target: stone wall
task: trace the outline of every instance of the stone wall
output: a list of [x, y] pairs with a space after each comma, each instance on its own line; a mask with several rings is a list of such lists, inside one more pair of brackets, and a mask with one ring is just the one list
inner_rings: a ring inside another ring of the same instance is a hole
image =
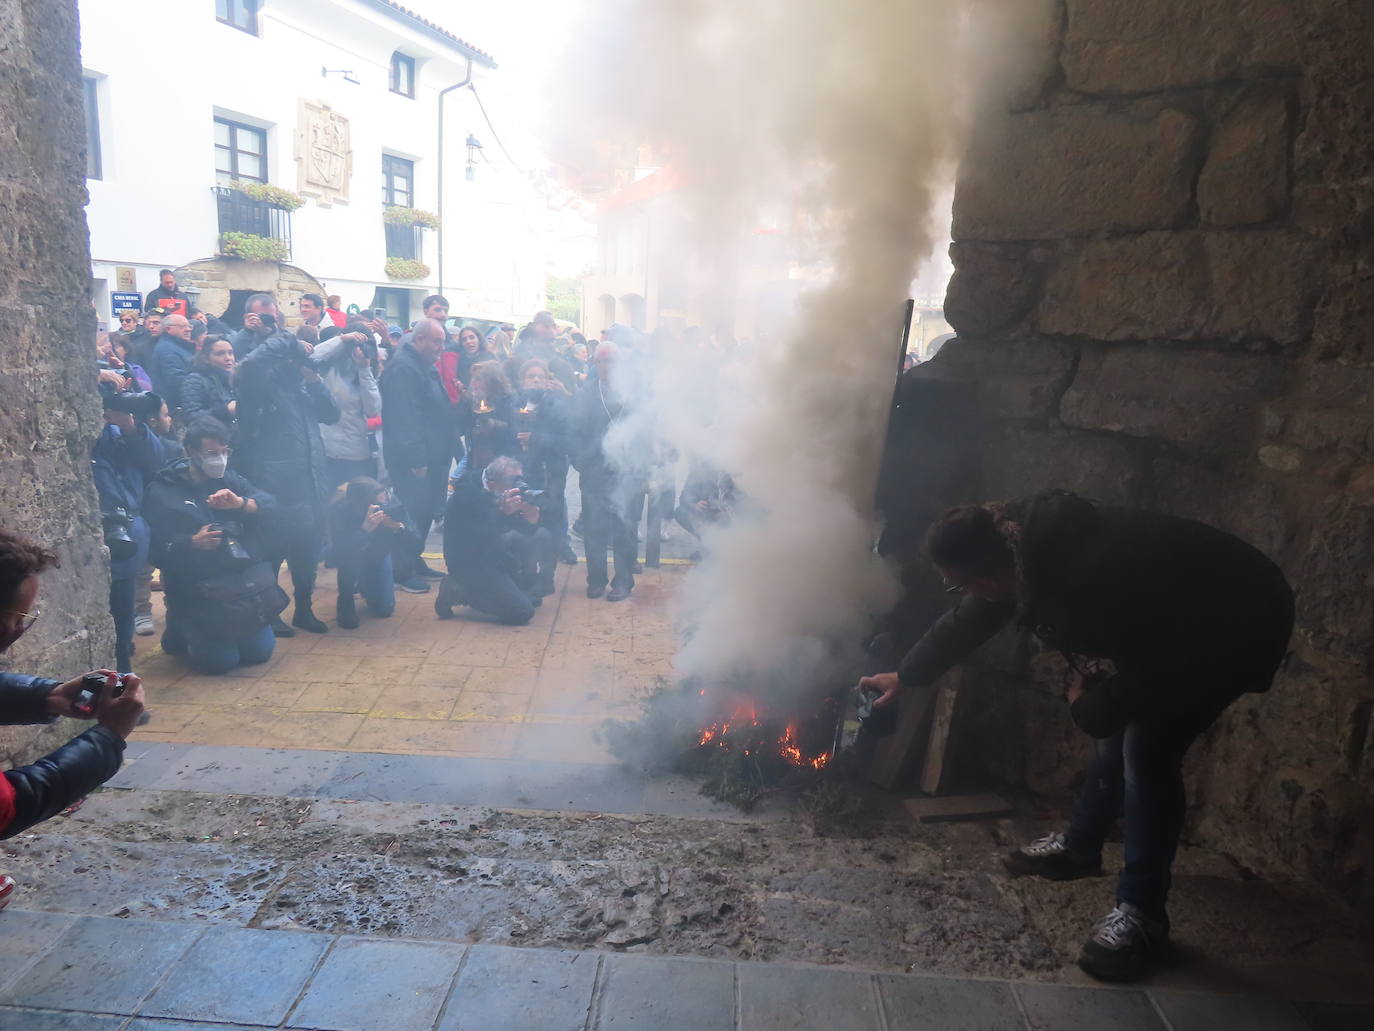
[[[904, 453], [928, 456], [894, 508], [921, 525], [946, 504], [1063, 485], [1108, 500], [1154, 507], [1214, 523], [1253, 542], [1280, 562], [1298, 592], [1298, 628], [1286, 668], [1270, 694], [1245, 697], [1193, 753], [1189, 769], [1193, 809], [1188, 834], [1225, 848], [1249, 865], [1309, 875], [1374, 914], [1374, 910], [1374, 322], [1374, 4], [1331, 0], [1059, 0], [1040, 74], [981, 120], [959, 173], [947, 314], [959, 337], [903, 385], [909, 406], [953, 396], [963, 399], [951, 419], [923, 429], [910, 418], [898, 429]], [[968, 717], [980, 766], [1062, 799], [1084, 743], [1067, 731], [1052, 660], [1023, 657], [1015, 689], [982, 697]]]
[[[102, 424], [94, 377], [95, 314], [88, 299], [89, 257], [84, 206], [86, 202], [83, 114], [75, 0], [0, 0], [0, 338], [3, 342], [4, 398], [0, 408], [0, 520], [57, 550], [63, 566], [43, 575], [38, 601], [43, 616], [14, 649], [0, 659], [7, 668], [64, 677], [113, 661], [113, 629], [108, 613], [108, 569], [90, 471], [90, 447]], [[24, 728], [0, 728], [0, 761], [13, 764], [74, 729], [60, 726], [46, 731]]]
[[327, 292], [315, 278], [296, 266], [273, 262], [251, 262], [233, 258], [216, 257], [190, 263], [175, 270], [179, 284], [201, 290], [197, 305], [203, 310], [219, 316], [229, 308], [232, 291], [266, 292], [273, 294], [288, 326], [298, 325], [298, 304], [302, 295], [314, 292], [326, 297]]

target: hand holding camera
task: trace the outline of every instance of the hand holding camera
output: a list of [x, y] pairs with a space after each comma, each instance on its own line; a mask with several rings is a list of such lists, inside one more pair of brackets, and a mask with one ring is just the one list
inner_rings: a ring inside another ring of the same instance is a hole
[[521, 510], [525, 504], [520, 487], [514, 487], [505, 491], [500, 495], [499, 506], [501, 512], [506, 515], [511, 515]]
[[95, 709], [95, 704], [102, 690], [108, 685], [117, 684], [118, 674], [113, 670], [101, 668], [84, 674], [54, 688], [48, 696], [46, 706], [49, 714], [81, 719], [90, 719]]
[[377, 505], [373, 505], [369, 507], [368, 512], [363, 521], [362, 528], [365, 532], [373, 532], [387, 521], [387, 516], [381, 506]]
[[244, 499], [228, 488], [217, 490], [207, 498], [207, 503], [213, 508], [221, 510], [238, 510], [247, 507]]
[[215, 550], [220, 546], [223, 534], [220, 524], [207, 524], [191, 537], [192, 547], [202, 550]]

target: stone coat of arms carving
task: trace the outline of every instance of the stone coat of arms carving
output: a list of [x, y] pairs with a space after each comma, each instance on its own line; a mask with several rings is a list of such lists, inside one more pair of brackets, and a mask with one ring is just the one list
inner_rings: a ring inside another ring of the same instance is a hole
[[323, 102], [313, 102], [301, 99], [298, 105], [298, 121], [295, 156], [298, 168], [298, 192], [306, 196], [317, 197], [319, 205], [327, 207], [335, 202], [348, 203], [353, 159], [349, 120]]

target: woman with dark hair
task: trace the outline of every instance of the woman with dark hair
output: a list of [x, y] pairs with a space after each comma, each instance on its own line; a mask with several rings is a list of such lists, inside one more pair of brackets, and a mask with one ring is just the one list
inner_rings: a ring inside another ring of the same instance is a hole
[[568, 365], [575, 383], [580, 386], [586, 381], [590, 356], [588, 344], [585, 336], [579, 332], [570, 333], [570, 341], [564, 353], [564, 358]]
[[362, 594], [372, 617], [389, 618], [395, 610], [394, 567], [410, 568], [423, 547], [403, 508], [378, 481], [369, 477], [358, 477], [349, 481], [331, 505], [329, 514], [332, 549], [338, 572], [337, 624], [342, 629], [355, 629], [359, 624], [354, 595]]
[[497, 456], [521, 457], [522, 449], [516, 436], [515, 421], [516, 397], [500, 362], [484, 361], [473, 365], [467, 405], [460, 411], [460, 427], [466, 439], [468, 453], [464, 467], [469, 474], [483, 469]]
[[1294, 596], [1281, 570], [1258, 550], [1236, 537], [1203, 523], [1151, 511], [1099, 504], [1065, 491], [1047, 490], [1029, 498], [952, 508], [928, 531], [926, 549], [948, 592], [961, 599], [909, 650], [896, 671], [862, 679], [860, 689], [877, 696], [874, 705], [890, 705], [908, 688], [927, 687], [1010, 622], [1034, 633], [1045, 645], [1062, 653], [1069, 667], [1068, 710], [1073, 722], [1096, 741], [1096, 752], [1065, 828], [1008, 853], [1003, 861], [1011, 873], [1065, 881], [1101, 873], [1103, 844], [1120, 813], [1125, 816], [1124, 867], [1117, 884], [1116, 905], [1085, 941], [1078, 963], [1088, 974], [1111, 981], [1142, 976], [1169, 952], [1167, 905], [1172, 865], [1187, 810], [1181, 764], [1192, 743], [1245, 693], [1268, 691], [1287, 653], [1294, 617]]
[[195, 359], [192, 370], [182, 384], [182, 417], [188, 424], [200, 417], [209, 416], [232, 428], [237, 407], [232, 380], [236, 360], [231, 342], [222, 336], [207, 335]]
[[473, 327], [465, 327], [446, 346], [439, 359], [439, 369], [441, 378], [452, 402], [456, 405], [461, 401], [465, 388], [469, 385], [473, 366], [484, 359], [481, 335]]

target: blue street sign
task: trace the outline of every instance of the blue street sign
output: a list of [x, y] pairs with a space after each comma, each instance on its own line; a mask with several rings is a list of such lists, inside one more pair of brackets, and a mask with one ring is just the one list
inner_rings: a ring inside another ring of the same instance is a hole
[[136, 292], [124, 293], [112, 292], [111, 297], [112, 314], [117, 317], [121, 311], [128, 310], [140, 311], [142, 307], [143, 294]]

